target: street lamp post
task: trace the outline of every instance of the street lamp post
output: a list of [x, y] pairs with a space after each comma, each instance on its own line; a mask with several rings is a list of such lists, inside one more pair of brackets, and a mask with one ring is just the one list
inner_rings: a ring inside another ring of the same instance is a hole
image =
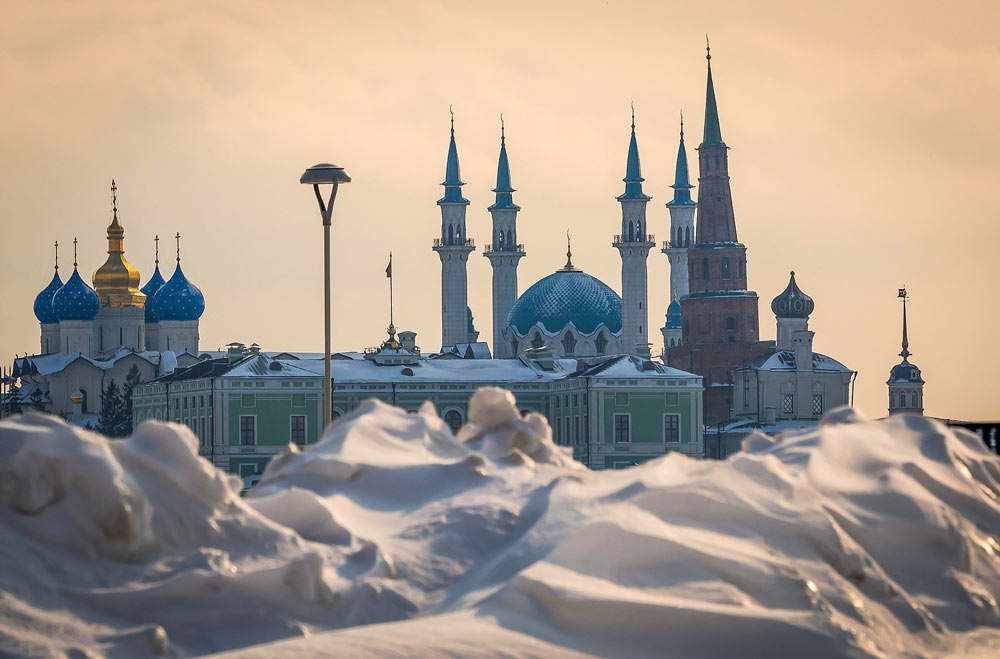
[[[330, 233], [332, 212], [339, 184], [351, 182], [351, 177], [344, 168], [326, 163], [321, 163], [307, 169], [300, 178], [300, 183], [313, 186], [322, 217], [324, 233], [324, 316], [325, 320], [324, 387], [324, 419], [322, 425], [323, 430], [332, 421], [331, 338], [330, 249]], [[325, 203], [320, 190], [320, 184], [332, 184], [328, 200]]]

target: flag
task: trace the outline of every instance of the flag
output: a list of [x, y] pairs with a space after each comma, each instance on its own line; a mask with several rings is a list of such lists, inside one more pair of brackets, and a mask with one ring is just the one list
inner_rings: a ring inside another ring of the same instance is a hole
[[390, 252], [390, 255], [389, 262], [386, 269], [386, 277], [391, 279], [392, 275], [392, 257]]
[[907, 294], [905, 288], [901, 288], [899, 289], [898, 290], [898, 297], [902, 298], [906, 298]]

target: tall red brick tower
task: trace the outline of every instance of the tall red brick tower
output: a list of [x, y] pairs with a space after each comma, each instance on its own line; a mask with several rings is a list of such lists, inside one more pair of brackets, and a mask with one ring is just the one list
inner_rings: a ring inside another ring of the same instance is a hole
[[731, 418], [732, 390], [731, 370], [746, 360], [774, 350], [774, 341], [759, 341], [758, 298], [756, 292], [748, 290], [746, 247], [738, 241], [728, 170], [728, 147], [722, 139], [711, 68], [711, 56], [708, 50], [707, 90], [703, 141], [699, 147], [699, 178], [696, 241], [688, 251], [689, 294], [681, 298], [682, 345], [667, 350], [668, 363], [672, 366], [694, 372], [705, 377], [704, 420], [709, 426]]

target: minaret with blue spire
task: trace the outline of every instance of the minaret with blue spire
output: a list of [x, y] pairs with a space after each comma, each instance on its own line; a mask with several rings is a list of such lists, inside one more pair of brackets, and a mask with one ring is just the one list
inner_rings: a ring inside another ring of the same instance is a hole
[[622, 263], [622, 352], [630, 354], [642, 353], [648, 355], [647, 262], [648, 253], [654, 244], [654, 237], [647, 233], [646, 206], [651, 197], [643, 193], [639, 156], [635, 132], [634, 113], [633, 108], [631, 134], [627, 159], [624, 193], [616, 198], [621, 203], [622, 215], [621, 234], [615, 236], [613, 244], [620, 252]]
[[509, 313], [517, 297], [517, 269], [519, 260], [525, 255], [523, 245], [517, 243], [516, 218], [520, 207], [513, 202], [511, 180], [505, 142], [504, 123], [501, 115], [501, 141], [496, 186], [493, 191], [496, 196], [495, 201], [488, 209], [492, 216], [493, 225], [492, 242], [484, 251], [484, 256], [489, 259], [493, 272], [492, 288], [493, 308], [493, 358], [516, 358], [518, 350], [515, 337], [504, 337], [504, 331]]
[[683, 114], [680, 115], [680, 137], [676, 162], [673, 198], [666, 205], [670, 215], [670, 238], [663, 243], [662, 252], [667, 255], [670, 266], [670, 288], [673, 297], [670, 307], [676, 307], [675, 318], [671, 319], [671, 313], [668, 308], [666, 325], [660, 330], [664, 335], [664, 349], [678, 343], [680, 324], [678, 298], [689, 294], [688, 250], [695, 236], [694, 218], [697, 205], [691, 198], [686, 148], [684, 140], [684, 129]]
[[467, 263], [469, 254], [475, 249], [474, 243], [468, 236], [466, 226], [466, 209], [470, 202], [462, 194], [461, 187], [465, 184], [461, 181], [459, 162], [454, 133], [454, 116], [452, 112], [451, 121], [451, 134], [444, 182], [445, 194], [437, 203], [441, 211], [441, 237], [434, 240], [433, 249], [439, 255], [442, 265], [442, 348], [472, 342], [478, 334], [470, 324], [471, 312], [468, 307]]

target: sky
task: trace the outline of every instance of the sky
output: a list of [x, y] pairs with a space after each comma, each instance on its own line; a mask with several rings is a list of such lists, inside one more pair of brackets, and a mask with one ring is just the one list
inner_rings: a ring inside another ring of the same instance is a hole
[[[1000, 56], [994, 32], [1000, 13], [995, 3], [867, 2], [806, 3], [528, 2], [242, 2], [155, 3], [62, 2], [8, 3], [0, 30], [0, 286], [3, 290], [0, 361], [39, 350], [32, 299], [52, 278], [52, 242], [59, 239], [62, 278], [71, 274], [71, 242], [78, 236], [80, 269], [86, 280], [106, 259], [111, 179], [116, 178], [127, 258], [147, 279], [153, 268], [153, 235], [160, 235], [162, 274], [173, 273], [173, 234], [180, 232], [184, 273], [206, 294], [200, 348], [257, 342], [265, 350], [322, 351], [322, 229], [314, 195], [297, 178], [312, 163], [331, 162], [347, 167], [354, 180], [339, 191], [333, 216], [333, 349], [356, 350], [382, 343], [388, 321], [386, 262], [393, 251], [396, 326], [415, 332], [425, 352], [440, 347], [440, 263], [430, 244], [438, 236], [450, 106], [455, 109], [455, 128], [468, 206], [467, 230], [480, 248], [469, 259], [470, 302], [482, 340], [491, 342], [491, 270], [480, 250], [489, 239], [501, 116], [503, 112], [520, 237], [528, 254], [519, 264], [519, 291], [563, 265], [566, 229], [572, 231], [574, 264], [620, 291], [620, 258], [614, 248], [633, 101], [651, 233], [666, 241], [680, 110], [684, 110], [691, 165], [701, 138], [705, 93], [705, 34], [711, 35], [713, 72], [724, 141], [730, 146], [730, 172], [739, 238], [748, 248], [749, 286], [759, 294], [762, 339], [775, 337], [770, 300], [785, 288], [790, 270], [817, 307], [810, 319], [815, 349], [858, 371], [855, 405], [874, 418], [886, 414], [888, 370], [899, 361], [901, 311], [896, 289], [907, 287], [911, 361], [923, 369], [926, 414], [959, 419], [996, 419], [1000, 413], [987, 360], [1000, 315], [995, 282], [1000, 225], [995, 200], [1000, 173]], [[655, 249], [648, 257], [650, 328], [662, 327], [669, 298], [667, 257]]]

